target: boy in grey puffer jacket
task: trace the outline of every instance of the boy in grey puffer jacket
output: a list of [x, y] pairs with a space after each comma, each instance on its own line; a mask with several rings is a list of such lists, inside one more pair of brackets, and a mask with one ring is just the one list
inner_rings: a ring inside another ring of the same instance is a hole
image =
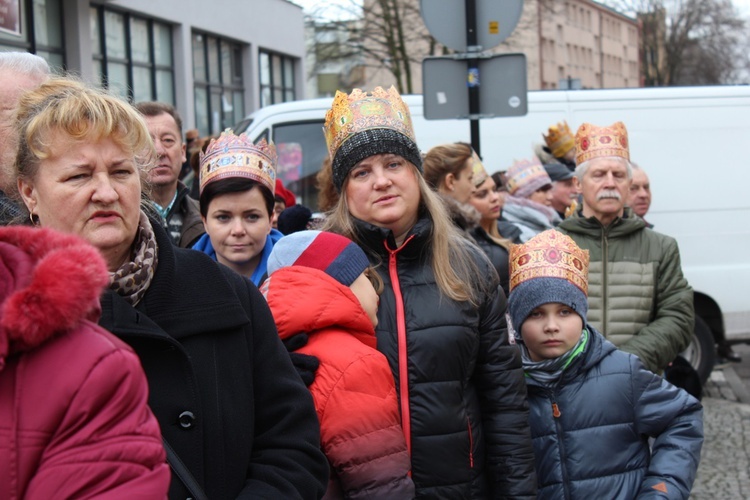
[[698, 466], [703, 438], [702, 406], [696, 399], [646, 369], [636, 356], [620, 351], [586, 322], [588, 252], [580, 249], [567, 235], [551, 230], [539, 234], [523, 245], [512, 246], [510, 253], [510, 283], [509, 312], [522, 355], [529, 395], [531, 429], [538, 477], [539, 498], [688, 498]]

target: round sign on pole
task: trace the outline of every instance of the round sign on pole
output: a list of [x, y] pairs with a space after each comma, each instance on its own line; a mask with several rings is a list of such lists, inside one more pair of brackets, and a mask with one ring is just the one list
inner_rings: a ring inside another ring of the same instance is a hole
[[[420, 0], [421, 15], [430, 34], [439, 42], [449, 48], [461, 52], [467, 52], [466, 13], [465, 0]], [[513, 31], [519, 22], [523, 9], [523, 0], [476, 0], [476, 19], [477, 43], [483, 51], [494, 48], [507, 38]]]

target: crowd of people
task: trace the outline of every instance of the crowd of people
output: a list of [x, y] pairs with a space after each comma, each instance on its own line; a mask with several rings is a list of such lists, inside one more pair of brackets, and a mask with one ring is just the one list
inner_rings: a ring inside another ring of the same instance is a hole
[[441, 144], [425, 152], [418, 147], [408, 107], [394, 88], [337, 92], [325, 117], [324, 135], [329, 155], [317, 178], [321, 205], [315, 214], [277, 179], [276, 146], [228, 131], [203, 139], [195, 129], [186, 131], [175, 107], [157, 101], [132, 104], [72, 77], [51, 76], [43, 59], [23, 52], [0, 54], [2, 105], [0, 167], [0, 439], [0, 497], [273, 498], [687, 498], [696, 475], [703, 437], [700, 399], [666, 381], [662, 373], [689, 343], [694, 321], [692, 291], [682, 273], [677, 243], [644, 221], [652, 198], [647, 173], [631, 162], [626, 125], [582, 124], [574, 135], [565, 121], [551, 126], [533, 155], [491, 175], [469, 143]]

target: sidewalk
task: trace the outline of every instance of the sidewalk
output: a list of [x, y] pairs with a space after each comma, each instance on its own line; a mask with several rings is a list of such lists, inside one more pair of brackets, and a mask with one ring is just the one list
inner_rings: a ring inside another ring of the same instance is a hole
[[698, 500], [744, 500], [750, 497], [750, 404], [747, 403], [749, 395], [746, 387], [736, 373], [733, 367], [729, 366], [715, 369], [709, 381], [704, 388], [704, 428], [705, 438], [697, 478], [694, 484], [690, 498]]

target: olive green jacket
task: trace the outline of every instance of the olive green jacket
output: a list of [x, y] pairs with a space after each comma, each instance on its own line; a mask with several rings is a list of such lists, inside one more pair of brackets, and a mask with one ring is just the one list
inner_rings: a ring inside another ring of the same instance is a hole
[[589, 250], [591, 263], [589, 269], [589, 304], [588, 321], [622, 350], [635, 354], [651, 371], [659, 373], [689, 344], [694, 326], [693, 292], [683, 275], [677, 243], [673, 238], [648, 229], [645, 222], [626, 208], [624, 215], [605, 227], [595, 217], [585, 218], [579, 210], [562, 222], [556, 229], [567, 234], [583, 249]]

